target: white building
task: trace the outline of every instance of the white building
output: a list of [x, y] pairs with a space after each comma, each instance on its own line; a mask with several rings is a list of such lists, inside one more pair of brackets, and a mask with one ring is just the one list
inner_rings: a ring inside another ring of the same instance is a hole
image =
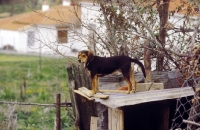
[[37, 52], [46, 53], [55, 53], [55, 51], [58, 51], [65, 55], [74, 55], [72, 50], [78, 50], [82, 49], [87, 48], [85, 44], [79, 40], [78, 36], [75, 35], [74, 32], [78, 33], [82, 31], [80, 23], [81, 23], [81, 10], [80, 6], [70, 6], [70, 3], [67, 3], [67, 1], [63, 1], [63, 5], [49, 7], [48, 3], [44, 3], [41, 10], [34, 11], [27, 13], [21, 14], [6, 18], [0, 19], [0, 48], [3, 48], [8, 45], [13, 47], [17, 52], [24, 53], [34, 52], [39, 53]]
[[[58, 51], [65, 55], [75, 55], [77, 54], [72, 52], [75, 50], [87, 49], [89, 45], [90, 48], [94, 47], [89, 43], [93, 42], [89, 38], [92, 32], [83, 26], [88, 26], [94, 29], [99, 26], [94, 21], [95, 17], [98, 17], [100, 13], [98, 6], [93, 6], [93, 0], [81, 0], [81, 6], [75, 3], [71, 3], [76, 6], [71, 6], [69, 0], [63, 0], [63, 4], [58, 6], [49, 7], [48, 3], [44, 3], [41, 10], [34, 11], [27, 13], [16, 15], [12, 17], [0, 19], [0, 49], [8, 45], [13, 46], [16, 51], [22, 53], [36, 52], [47, 53], [59, 53], [55, 51]], [[181, 18], [184, 13], [182, 10], [181, 14], [176, 14], [168, 20], [173, 24], [175, 23], [177, 27], [178, 26], [182, 25], [183, 19]], [[170, 1], [170, 6], [169, 11], [174, 10], [181, 3], [180, 0], [176, 0], [171, 2]], [[85, 25], [80, 25], [83, 20]], [[80, 38], [78, 34], [81, 34]]]

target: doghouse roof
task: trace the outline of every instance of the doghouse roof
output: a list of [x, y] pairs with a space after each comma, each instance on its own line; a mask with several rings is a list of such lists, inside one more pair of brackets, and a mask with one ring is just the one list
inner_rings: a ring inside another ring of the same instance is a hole
[[108, 99], [106, 99], [94, 98], [95, 102], [98, 102], [110, 108], [116, 108], [126, 106], [134, 105], [148, 102], [159, 101], [170, 99], [175, 99], [183, 97], [191, 96], [194, 95], [194, 92], [192, 88], [190, 87], [184, 87], [180, 88], [176, 88], [168, 89], [156, 90], [150, 91], [138, 92], [129, 94], [119, 93], [110, 93]]

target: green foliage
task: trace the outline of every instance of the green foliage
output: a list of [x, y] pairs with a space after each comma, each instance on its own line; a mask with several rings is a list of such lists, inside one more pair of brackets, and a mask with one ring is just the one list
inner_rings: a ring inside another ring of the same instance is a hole
[[[39, 58], [35, 56], [30, 56], [8, 55], [0, 54], [0, 101], [16, 101], [20, 102], [21, 101], [34, 103], [51, 104], [55, 103], [55, 95], [60, 92], [62, 103], [65, 99], [70, 100], [69, 92], [68, 90], [67, 73], [65, 68], [66, 64], [66, 60], [61, 58], [62, 59], [56, 58], [46, 58], [42, 57], [41, 68], [38, 72]], [[15, 111], [17, 115], [17, 129], [20, 130], [28, 129], [33, 130], [43, 129], [48, 130], [54, 128], [54, 120], [56, 115], [55, 108], [48, 108], [31, 106], [29, 110], [26, 106], [20, 106]], [[71, 118], [66, 114], [68, 112], [64, 109], [62, 109], [62, 116], [63, 124], [62, 126], [64, 130], [68, 130], [72, 129], [73, 123]], [[0, 124], [4, 120], [3, 116], [0, 120]], [[23, 99], [20, 99], [22, 95]], [[0, 116], [1, 118], [1, 111]]]
[[[21, 124], [19, 128], [20, 129], [24, 129], [28, 127], [32, 129], [43, 129], [43, 128], [47, 129], [51, 129], [55, 126], [54, 125], [55, 109], [49, 109], [45, 114], [46, 116], [42, 115], [44, 114], [43, 110], [44, 108], [35, 107], [28, 112], [21, 111], [17, 111], [18, 118], [19, 120], [18, 119], [19, 124]], [[41, 124], [41, 118], [43, 122]]]
[[6, 87], [3, 89], [3, 91], [1, 95], [1, 99], [11, 100], [16, 98], [16, 94], [13, 92], [12, 91], [12, 90]]
[[[33, 10], [40, 10], [42, 5], [42, 2], [44, 1], [38, 0], [18, 0], [6, 1], [6, 0], [0, 4], [0, 14], [3, 13], [7, 12], [10, 13], [12, 14], [10, 15], [25, 13], [25, 12], [29, 12]], [[50, 6], [56, 5], [57, 4], [56, 1], [52, 0], [48, 0], [49, 3], [50, 1], [49, 5], [50, 3]]]

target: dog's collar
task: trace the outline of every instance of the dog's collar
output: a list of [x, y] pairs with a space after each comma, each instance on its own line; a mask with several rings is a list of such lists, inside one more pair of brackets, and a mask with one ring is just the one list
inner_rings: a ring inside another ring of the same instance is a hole
[[90, 62], [86, 62], [88, 63], [84, 66], [86, 67], [90, 64], [89, 63], [93, 61], [94, 57], [93, 58]]
[[87, 67], [89, 64], [89, 62], [86, 63], [88, 64], [84, 65]]

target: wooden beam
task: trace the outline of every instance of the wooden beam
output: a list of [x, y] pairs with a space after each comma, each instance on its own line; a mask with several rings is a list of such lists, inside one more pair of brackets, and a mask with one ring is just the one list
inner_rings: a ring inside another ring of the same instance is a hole
[[97, 121], [98, 117], [95, 117], [91, 116], [90, 126], [90, 130], [97, 130]]
[[101, 92], [105, 92], [118, 93], [124, 93], [128, 90], [98, 90]]
[[195, 94], [192, 88], [190, 87], [182, 87], [182, 88], [164, 89], [160, 90], [156, 90], [140, 92], [133, 93], [127, 94], [122, 94], [116, 93], [114, 94], [110, 94], [109, 98], [106, 100], [98, 99], [100, 98], [95, 98], [95, 102], [98, 102], [111, 108], [116, 108], [130, 105], [134, 105], [142, 103], [150, 102], [155, 101], [159, 101], [163, 100], [174, 99], [182, 97], [192, 96]]
[[[159, 90], [164, 89], [164, 84], [162, 83], [155, 83], [151, 82], [149, 83], [137, 83], [137, 90], [135, 91], [139, 92], [153, 90]], [[100, 90], [98, 91], [105, 93], [103, 92], [114, 93], [125, 93], [128, 89], [128, 87], [126, 86], [122, 86], [125, 88], [121, 89], [118, 88], [118, 90], [114, 89], [107, 89], [106, 87], [100, 88]]]
[[109, 130], [124, 130], [124, 115], [123, 110], [121, 110], [117, 108], [116, 109], [108, 108], [108, 126]]
[[78, 90], [74, 90], [74, 92], [88, 99], [89, 100], [94, 100], [94, 99], [89, 97], [80, 91]]
[[109, 95], [106, 95], [101, 93], [97, 93], [93, 95], [91, 95], [91, 91], [84, 87], [79, 88], [78, 90], [74, 90], [74, 92], [88, 99], [89, 100], [93, 100], [93, 97], [96, 98], [106, 99], [109, 98]]
[[79, 90], [83, 93], [89, 97], [90, 97], [94, 96], [92, 95], [90, 90], [85, 87], [82, 87], [77, 89]]
[[95, 93], [97, 94], [93, 95], [94, 98], [98, 98], [105, 99], [109, 98], [109, 95], [107, 95], [100, 93]]

